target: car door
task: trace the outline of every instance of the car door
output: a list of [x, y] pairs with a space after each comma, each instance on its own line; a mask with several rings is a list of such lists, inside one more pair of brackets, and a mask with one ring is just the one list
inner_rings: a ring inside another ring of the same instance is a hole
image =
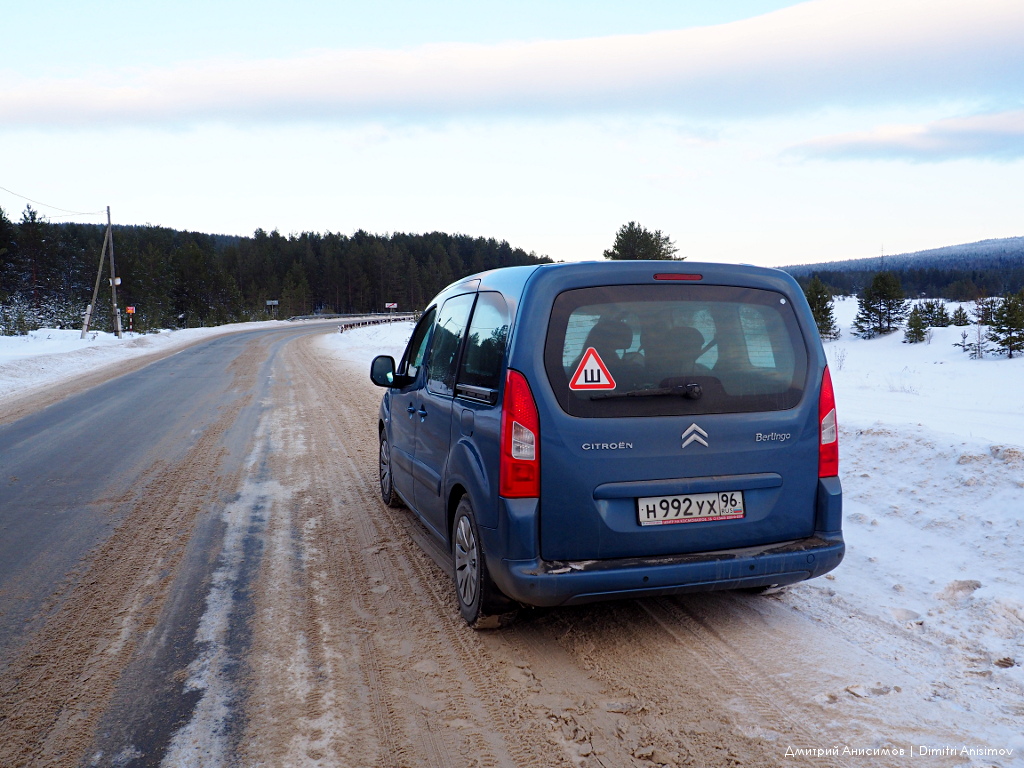
[[426, 382], [426, 370], [423, 363], [431, 338], [437, 308], [430, 308], [422, 317], [415, 329], [398, 368], [398, 373], [413, 377], [412, 383], [402, 388], [390, 390], [391, 406], [391, 426], [390, 439], [393, 485], [405, 501], [415, 508], [413, 476], [417, 426], [420, 422], [417, 413], [422, 391]]
[[451, 438], [453, 404], [456, 372], [470, 314], [475, 298], [475, 293], [466, 293], [449, 298], [439, 309], [426, 361], [426, 385], [420, 389], [416, 406], [416, 440], [413, 460], [414, 498], [416, 507], [427, 524], [444, 537], [446, 514], [442, 484]]

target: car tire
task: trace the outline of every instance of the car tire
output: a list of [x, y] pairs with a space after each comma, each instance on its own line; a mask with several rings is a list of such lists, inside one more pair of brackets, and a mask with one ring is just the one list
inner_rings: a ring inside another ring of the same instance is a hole
[[390, 446], [385, 428], [381, 428], [379, 438], [379, 484], [382, 501], [389, 507], [396, 508], [402, 506], [401, 500], [394, 488], [392, 470]]
[[516, 604], [503, 595], [492, 581], [487, 569], [483, 546], [474, 512], [468, 497], [464, 497], [459, 501], [452, 527], [451, 546], [455, 592], [461, 615], [470, 627], [477, 629], [492, 629], [507, 625], [513, 621], [517, 612]]

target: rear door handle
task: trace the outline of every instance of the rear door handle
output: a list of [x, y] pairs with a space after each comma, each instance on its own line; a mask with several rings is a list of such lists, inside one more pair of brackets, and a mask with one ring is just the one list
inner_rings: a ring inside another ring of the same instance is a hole
[[418, 412], [419, 413], [421, 422], [424, 421], [427, 415], [427, 412], [423, 406], [421, 405]]

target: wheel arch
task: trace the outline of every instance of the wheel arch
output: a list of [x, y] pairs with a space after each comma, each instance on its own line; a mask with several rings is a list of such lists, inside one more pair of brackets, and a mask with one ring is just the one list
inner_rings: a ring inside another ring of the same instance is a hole
[[[455, 483], [449, 491], [446, 509], [446, 516], [445, 529], [449, 544], [452, 540], [456, 511], [461, 500], [464, 496], [468, 496], [468, 490], [460, 483]], [[471, 504], [473, 499], [470, 499]]]

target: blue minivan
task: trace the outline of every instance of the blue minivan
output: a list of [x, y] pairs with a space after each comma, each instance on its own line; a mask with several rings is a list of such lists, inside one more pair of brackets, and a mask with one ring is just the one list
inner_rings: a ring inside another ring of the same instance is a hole
[[601, 600], [723, 589], [764, 589], [816, 577], [836, 568], [843, 556], [837, 425], [832, 384], [813, 316], [798, 284], [784, 271], [748, 266], [682, 262], [635, 261], [557, 264], [504, 268], [475, 275], [448, 286], [426, 307], [400, 361], [381, 355], [373, 360], [370, 379], [386, 389], [379, 411], [380, 489], [386, 505], [406, 504], [451, 552], [457, 597], [463, 617], [473, 627], [498, 626], [520, 606], [558, 606]]

